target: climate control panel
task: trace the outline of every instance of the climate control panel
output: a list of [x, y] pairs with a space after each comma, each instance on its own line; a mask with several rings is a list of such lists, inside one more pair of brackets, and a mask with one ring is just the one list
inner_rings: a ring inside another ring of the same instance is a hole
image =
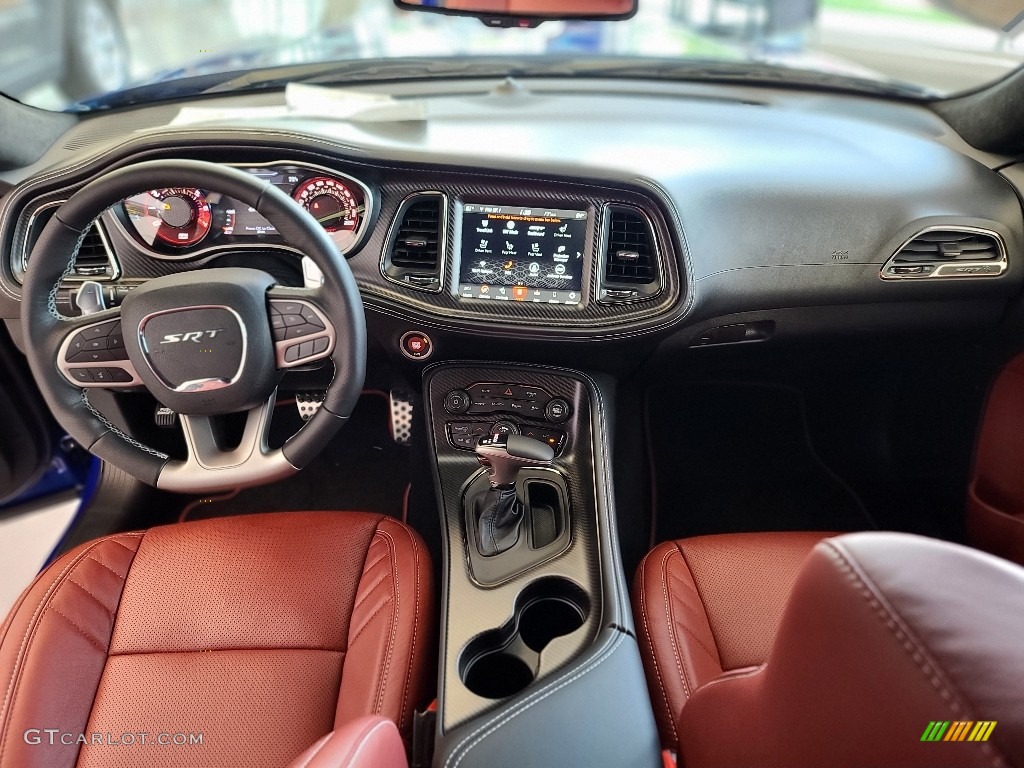
[[519, 434], [539, 440], [551, 446], [558, 454], [565, 445], [566, 432], [556, 427], [569, 419], [572, 412], [569, 402], [538, 387], [506, 382], [480, 382], [461, 389], [450, 390], [445, 396], [443, 403], [445, 411], [451, 416], [488, 417], [483, 418], [447, 421], [447, 437], [452, 446], [466, 450], [473, 450], [480, 438], [494, 434]]

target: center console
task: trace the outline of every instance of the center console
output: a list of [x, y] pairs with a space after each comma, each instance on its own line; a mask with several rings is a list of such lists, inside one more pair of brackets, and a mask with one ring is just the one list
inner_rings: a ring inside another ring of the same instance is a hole
[[658, 740], [632, 623], [627, 586], [619, 559], [611, 489], [608, 424], [604, 393], [596, 382], [585, 374], [561, 369], [505, 365], [444, 363], [426, 370], [425, 402], [432, 443], [445, 544], [436, 766], [513, 766], [569, 763], [616, 766], [659, 766]]

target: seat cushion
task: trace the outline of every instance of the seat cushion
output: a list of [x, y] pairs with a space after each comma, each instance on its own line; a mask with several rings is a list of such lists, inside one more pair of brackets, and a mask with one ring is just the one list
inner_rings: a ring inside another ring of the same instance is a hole
[[[190, 765], [195, 766], [284, 765], [330, 731], [365, 715], [383, 715], [409, 734], [413, 709], [426, 694], [432, 665], [432, 590], [429, 557], [417, 534], [401, 523], [378, 514], [311, 512], [217, 518], [108, 537], [76, 548], [51, 565], [22, 596], [0, 632], [0, 766]], [[93, 742], [93, 734], [150, 733], [150, 742], [116, 746]], [[60, 729], [55, 743], [32, 744], [23, 733], [41, 728]], [[168, 746], [153, 743], [160, 733], [202, 742]]]
[[662, 744], [674, 748], [677, 742], [677, 721], [684, 704], [696, 690], [727, 671], [756, 666], [765, 661], [779, 625], [785, 604], [803, 560], [818, 541], [832, 534], [820, 532], [715, 534], [668, 542], [656, 546], [641, 562], [634, 581], [633, 602], [641, 650]]

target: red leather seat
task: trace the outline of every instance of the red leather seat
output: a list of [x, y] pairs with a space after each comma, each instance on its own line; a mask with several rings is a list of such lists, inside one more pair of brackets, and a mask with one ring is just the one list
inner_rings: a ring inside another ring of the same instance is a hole
[[57, 560], [22, 594], [0, 631], [0, 767], [213, 766], [285, 766], [302, 752], [376, 756], [385, 765], [403, 751], [391, 721], [408, 737], [414, 708], [424, 702], [433, 669], [433, 615], [430, 557], [418, 536], [401, 522], [373, 513], [274, 513], [214, 519], [110, 536], [80, 546]]
[[[1024, 573], [1024, 568], [965, 547], [903, 534], [864, 533], [829, 538], [819, 532], [706, 536], [658, 545], [641, 563], [634, 585], [634, 608], [644, 662], [663, 745], [677, 750], [686, 768], [751, 765], [796, 768], [827, 765], [857, 766], [1024, 766]], [[949, 722], [942, 743], [921, 740], [932, 722]], [[987, 741], [970, 740], [982, 721], [996, 721]]]

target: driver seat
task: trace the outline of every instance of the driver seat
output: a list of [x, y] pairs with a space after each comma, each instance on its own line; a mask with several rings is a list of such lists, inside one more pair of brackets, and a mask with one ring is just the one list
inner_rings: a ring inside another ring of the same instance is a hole
[[376, 513], [291, 512], [208, 519], [104, 537], [75, 548], [50, 565], [21, 596], [0, 629], [0, 768], [100, 768], [110, 766], [286, 766], [306, 749], [301, 765], [405, 765], [399, 730], [408, 746], [413, 712], [429, 694], [433, 662], [433, 589], [429, 555], [419, 536], [403, 523]]

